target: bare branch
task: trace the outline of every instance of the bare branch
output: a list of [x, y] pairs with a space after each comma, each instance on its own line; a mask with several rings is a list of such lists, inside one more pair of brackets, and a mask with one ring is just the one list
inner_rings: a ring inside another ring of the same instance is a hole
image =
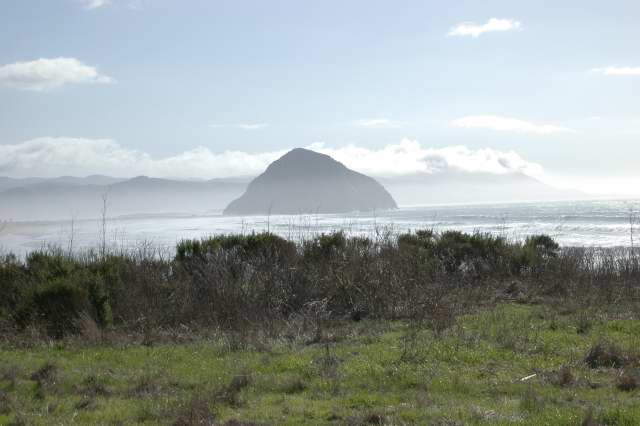
[[108, 197], [110, 188], [102, 194], [102, 198], [101, 221], [101, 239], [100, 243], [101, 251], [101, 255], [103, 259], [106, 257], [106, 239], [107, 229]]

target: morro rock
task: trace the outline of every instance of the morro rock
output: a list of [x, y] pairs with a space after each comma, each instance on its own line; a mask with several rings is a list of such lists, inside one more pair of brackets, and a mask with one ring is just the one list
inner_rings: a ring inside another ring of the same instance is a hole
[[298, 148], [289, 152], [268, 166], [265, 172], [251, 182], [242, 196], [229, 204], [224, 211], [224, 215], [283, 214], [342, 213], [357, 211], [371, 211], [375, 209], [390, 209], [398, 207], [394, 200], [384, 187], [372, 178], [349, 169], [329, 156], [305, 149]]

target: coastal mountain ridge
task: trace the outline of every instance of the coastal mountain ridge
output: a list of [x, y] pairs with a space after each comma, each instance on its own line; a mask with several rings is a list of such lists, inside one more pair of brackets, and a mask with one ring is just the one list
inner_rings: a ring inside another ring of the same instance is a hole
[[[108, 197], [108, 212], [111, 217], [128, 215], [161, 214], [187, 214], [220, 213], [247, 190], [252, 177], [236, 177], [205, 180], [199, 179], [170, 179], [141, 176], [129, 178], [95, 175], [84, 177], [63, 176], [52, 178], [33, 177], [21, 178], [0, 177], [0, 220], [12, 221], [89, 219], [99, 217], [102, 207], [102, 196], [106, 193]], [[466, 172], [457, 170], [447, 170], [442, 172], [405, 175], [393, 177], [374, 177], [399, 206], [420, 206], [444, 204], [462, 204], [576, 200], [590, 198], [579, 191], [559, 190], [521, 173], [499, 174]], [[288, 154], [287, 168], [281, 168], [278, 160], [268, 169], [271, 183], [283, 181], [286, 186], [295, 180], [293, 175], [333, 182], [329, 175], [341, 175], [347, 168], [329, 157], [314, 153], [324, 160], [325, 167], [316, 168], [315, 162], [304, 162], [305, 150], [294, 150]], [[290, 210], [291, 214], [319, 213], [319, 204], [312, 199], [304, 209]], [[267, 214], [270, 206], [274, 215], [276, 210], [270, 201], [264, 201], [262, 207]], [[348, 179], [341, 181], [340, 186], [353, 187]], [[366, 180], [372, 179], [352, 171]]]

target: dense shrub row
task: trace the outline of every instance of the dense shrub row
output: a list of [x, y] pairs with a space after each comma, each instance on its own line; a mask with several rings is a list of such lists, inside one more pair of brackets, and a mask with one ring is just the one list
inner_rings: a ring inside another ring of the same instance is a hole
[[561, 250], [556, 242], [544, 235], [529, 237], [523, 242], [509, 242], [500, 237], [476, 233], [418, 231], [393, 237], [348, 237], [341, 233], [321, 235], [297, 244], [269, 233], [220, 236], [178, 243], [174, 259], [163, 259], [153, 255], [137, 254], [71, 256], [59, 250], [34, 251], [23, 262], [9, 255], [0, 260], [0, 327], [17, 331], [36, 326], [55, 339], [78, 332], [81, 318], [89, 317], [100, 327], [175, 327], [183, 325], [231, 329], [259, 324], [263, 326], [308, 311], [310, 304], [320, 302], [326, 316], [358, 319], [363, 317], [394, 318], [418, 317], [434, 322], [449, 315], [455, 305], [479, 303], [491, 298], [499, 285], [519, 280], [539, 289], [541, 294], [557, 294], [606, 292], [613, 301], [612, 291], [637, 292], [640, 272], [636, 258], [585, 250]]

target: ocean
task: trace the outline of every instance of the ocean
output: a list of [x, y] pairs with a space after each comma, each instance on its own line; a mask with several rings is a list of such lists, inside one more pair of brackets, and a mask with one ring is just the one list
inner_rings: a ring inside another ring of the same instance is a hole
[[[602, 247], [628, 247], [634, 244], [640, 245], [640, 200], [598, 200], [593, 201], [552, 202], [473, 205], [452, 205], [400, 208], [396, 210], [354, 214], [286, 215], [230, 217], [216, 213], [197, 215], [185, 214], [142, 215], [107, 219], [106, 225], [106, 239], [110, 248], [129, 249], [143, 246], [156, 248], [170, 252], [179, 240], [228, 233], [271, 231], [287, 238], [298, 240], [320, 233], [342, 230], [349, 234], [370, 235], [404, 232], [417, 229], [452, 230], [489, 233], [517, 240], [533, 234], [549, 234], [563, 246]], [[102, 237], [102, 224], [99, 219], [70, 221], [8, 222], [0, 232], [0, 251], [22, 256], [31, 251], [50, 245], [79, 250], [98, 247]]]

